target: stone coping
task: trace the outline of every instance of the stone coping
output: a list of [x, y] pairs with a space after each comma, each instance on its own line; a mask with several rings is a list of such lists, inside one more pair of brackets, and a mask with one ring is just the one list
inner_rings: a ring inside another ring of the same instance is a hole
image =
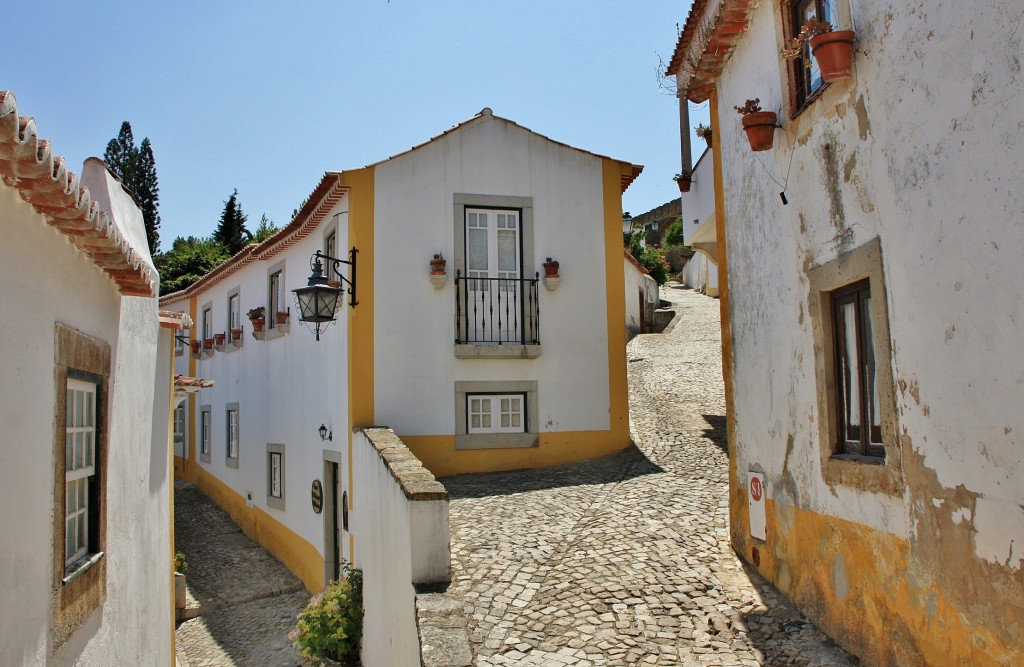
[[450, 500], [448, 490], [422, 464], [405, 445], [392, 429], [385, 427], [373, 426], [355, 428], [354, 432], [362, 432], [384, 462], [408, 499], [413, 501], [442, 500]]

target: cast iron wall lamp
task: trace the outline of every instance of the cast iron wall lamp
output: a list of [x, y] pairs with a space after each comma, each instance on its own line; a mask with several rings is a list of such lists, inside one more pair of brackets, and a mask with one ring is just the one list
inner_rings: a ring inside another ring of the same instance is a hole
[[320, 437], [322, 441], [333, 441], [333, 432], [328, 430], [328, 428], [322, 423], [318, 430]]
[[[341, 284], [348, 284], [349, 305], [354, 308], [358, 303], [356, 295], [356, 262], [358, 250], [354, 247], [350, 249], [348, 261], [323, 254], [318, 250], [311, 259], [312, 274], [308, 280], [307, 286], [293, 290], [300, 313], [300, 321], [313, 324], [317, 342], [320, 334], [331, 323], [335, 321], [338, 302], [345, 288]], [[330, 286], [328, 279], [323, 274], [323, 260], [327, 260], [340, 280], [339, 287]], [[340, 271], [341, 263], [351, 266], [349, 277], [342, 275]]]

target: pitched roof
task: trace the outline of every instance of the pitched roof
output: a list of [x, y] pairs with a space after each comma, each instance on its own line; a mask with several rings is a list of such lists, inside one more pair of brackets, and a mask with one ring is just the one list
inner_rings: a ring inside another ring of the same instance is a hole
[[467, 120], [463, 121], [419, 144], [415, 145], [407, 150], [391, 156], [369, 166], [380, 164], [407, 154], [442, 138], [465, 127], [479, 122], [483, 119], [493, 119], [524, 130], [533, 135], [557, 145], [599, 158], [612, 160], [631, 167], [621, 178], [621, 192], [624, 192], [643, 170], [643, 165], [634, 164], [575, 147], [569, 144], [552, 139], [506, 118], [494, 115], [490, 108], [486, 107], [477, 114]]
[[214, 386], [214, 381], [196, 377], [190, 377], [179, 374], [174, 377], [174, 384], [176, 388], [182, 388], [188, 390], [187, 388], [195, 388], [194, 390], [205, 388], [210, 388]]
[[717, 79], [738, 42], [748, 27], [751, 15], [758, 4], [758, 0], [694, 0], [683, 29], [680, 33], [675, 50], [665, 73], [669, 76], [676, 75], [678, 91], [693, 103], [700, 103], [708, 99]]
[[[134, 247], [128, 235], [106, 211], [101, 211], [88, 190], [74, 172], [68, 171], [64, 157], [52, 153], [50, 141], [38, 137], [35, 121], [31, 117], [19, 116], [14, 94], [10, 91], [0, 91], [0, 177], [53, 226], [117, 283], [121, 294], [152, 297], [156, 295], [158, 276], [150, 261], [148, 249]], [[87, 163], [94, 161], [104, 164], [96, 158], [90, 158]]]
[[[270, 258], [307, 236], [316, 229], [349, 188], [340, 182], [344, 172], [327, 171], [319, 183], [287, 226], [260, 244], [250, 244], [189, 287], [161, 297], [160, 305], [168, 305], [185, 300], [222, 280], [254, 261]], [[609, 159], [629, 167], [620, 178], [622, 193], [643, 170], [643, 166], [626, 162], [581, 149], [551, 139], [508, 120], [494, 115], [488, 107], [475, 116], [407, 150], [367, 166], [375, 166], [412, 152], [462, 128], [486, 118], [492, 118], [522, 129], [534, 135], [561, 146], [603, 159]]]

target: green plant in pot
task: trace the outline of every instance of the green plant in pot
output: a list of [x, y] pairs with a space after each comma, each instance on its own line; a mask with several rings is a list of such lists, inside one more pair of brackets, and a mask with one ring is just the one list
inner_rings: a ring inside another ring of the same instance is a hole
[[683, 171], [674, 175], [673, 179], [677, 184], [681, 193], [689, 192], [692, 181], [692, 171], [689, 169], [683, 169]]
[[694, 129], [696, 136], [702, 139], [710, 146], [712, 142], [712, 129], [710, 126], [702, 124], [698, 124]]
[[761, 151], [768, 150], [773, 146], [774, 132], [777, 126], [777, 114], [773, 112], [764, 112], [759, 104], [760, 99], [756, 98], [752, 100], [748, 99], [742, 107], [738, 106], [733, 108], [742, 116], [742, 125], [753, 151]]

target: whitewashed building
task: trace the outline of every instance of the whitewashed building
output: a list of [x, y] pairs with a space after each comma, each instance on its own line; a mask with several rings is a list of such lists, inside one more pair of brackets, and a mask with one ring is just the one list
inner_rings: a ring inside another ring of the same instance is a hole
[[[682, 271], [682, 278], [685, 285], [710, 296], [718, 296], [718, 257], [715, 215], [715, 196], [714, 163], [709, 146], [704, 152], [693, 168], [692, 184], [689, 191], [681, 194], [682, 222], [684, 243], [696, 252], [687, 262]], [[687, 108], [684, 101], [682, 108]]]
[[[682, 103], [710, 103], [716, 188], [715, 218], [723, 311], [723, 346], [730, 452], [732, 541], [736, 551], [865, 665], [1017, 665], [1024, 654], [1024, 488], [1020, 482], [1024, 444], [1021, 253], [1024, 249], [1024, 196], [1017, 184], [1024, 169], [1024, 83], [1019, 1], [997, 0], [988, 3], [788, 0], [768, 3], [744, 0], [695, 0], [668, 71], [677, 77]], [[853, 60], [845, 75], [826, 82], [818, 52], [787, 61], [779, 54], [810, 16], [827, 21], [853, 38]], [[754, 153], [734, 109], [751, 99], [776, 116], [771, 148]]]
[[[197, 323], [190, 336], [211, 345], [196, 353], [181, 347], [177, 371], [214, 380], [215, 387], [185, 404], [179, 415], [175, 465], [180, 476], [194, 482], [315, 590], [358, 554], [360, 499], [370, 493], [353, 474], [352, 429], [386, 424], [435, 475], [545, 466], [609, 454], [630, 445], [626, 378], [621, 194], [643, 168], [553, 141], [487, 110], [411, 150], [364, 168], [327, 173], [287, 227], [261, 244], [248, 247], [188, 289], [161, 298], [162, 307], [188, 313]], [[354, 247], [357, 267], [338, 266], [356, 288], [319, 340], [299, 321], [291, 290], [306, 286], [316, 251], [348, 260]], [[255, 336], [248, 312], [263, 307], [266, 328]], [[317, 514], [310, 499], [314, 483], [323, 502]], [[556, 276], [545, 277], [547, 259], [557, 261]], [[430, 268], [435, 254], [444, 259], [444, 268]]]
[[172, 665], [173, 614], [171, 548], [171, 454], [168, 445], [173, 331], [182, 319], [157, 315], [156, 274], [150, 258], [140, 210], [99, 159], [86, 160], [80, 180], [37, 134], [34, 120], [19, 116], [13, 93], [0, 91], [0, 265], [3, 269], [0, 299], [5, 312], [0, 369], [5, 380], [0, 393], [0, 423], [4, 424], [0, 527], [0, 665]]

